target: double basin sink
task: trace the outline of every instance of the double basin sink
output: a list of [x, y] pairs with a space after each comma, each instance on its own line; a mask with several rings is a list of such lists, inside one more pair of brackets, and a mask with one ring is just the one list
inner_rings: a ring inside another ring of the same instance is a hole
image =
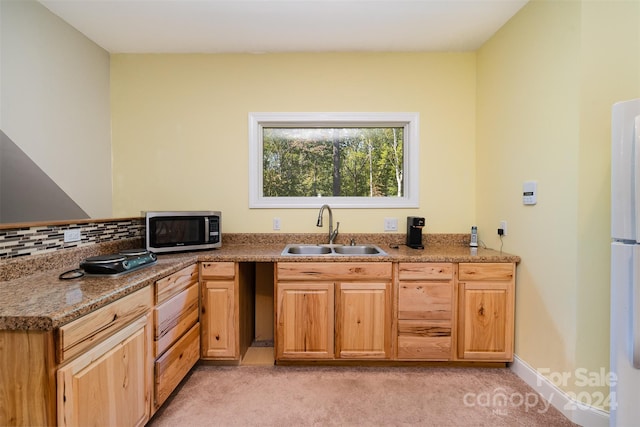
[[376, 245], [369, 244], [359, 245], [339, 245], [321, 244], [317, 245], [307, 244], [288, 244], [282, 252], [283, 256], [361, 256], [387, 256], [386, 252]]

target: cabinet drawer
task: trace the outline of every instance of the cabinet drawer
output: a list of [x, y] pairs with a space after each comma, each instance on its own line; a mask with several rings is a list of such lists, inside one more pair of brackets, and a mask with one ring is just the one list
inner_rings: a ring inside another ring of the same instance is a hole
[[196, 283], [156, 308], [154, 310], [154, 320], [155, 330], [154, 334], [155, 344], [154, 353], [156, 357], [161, 354], [174, 342], [198, 321], [199, 311], [198, 300], [199, 302], [199, 285]]
[[399, 280], [419, 280], [423, 279], [438, 280], [446, 280], [452, 278], [454, 269], [452, 263], [399, 263]]
[[198, 360], [200, 351], [200, 326], [198, 322], [178, 341], [162, 356], [155, 363], [155, 396], [156, 408], [161, 405]]
[[398, 295], [398, 319], [419, 319], [448, 320], [452, 319], [453, 291], [452, 283], [448, 281], [446, 282], [401, 282], [399, 286]]
[[156, 304], [161, 304], [183, 290], [188, 288], [198, 281], [198, 273], [197, 264], [193, 264], [156, 282]]
[[409, 360], [451, 360], [452, 351], [451, 324], [448, 322], [431, 322], [408, 320], [398, 320], [398, 359]]
[[226, 279], [235, 278], [235, 262], [201, 262], [201, 277], [209, 279], [219, 279], [217, 278]]
[[151, 306], [153, 298], [153, 288], [149, 286], [103, 307], [61, 327], [59, 331], [59, 339], [58, 356], [60, 363], [77, 356], [122, 328], [137, 318], [147, 313]]
[[278, 280], [307, 280], [311, 279], [324, 280], [359, 280], [382, 279], [390, 279], [392, 274], [392, 264], [383, 262], [366, 263], [348, 262], [306, 262], [302, 263], [277, 263], [277, 274]]
[[459, 281], [472, 280], [512, 280], [514, 276], [514, 263], [459, 263]]

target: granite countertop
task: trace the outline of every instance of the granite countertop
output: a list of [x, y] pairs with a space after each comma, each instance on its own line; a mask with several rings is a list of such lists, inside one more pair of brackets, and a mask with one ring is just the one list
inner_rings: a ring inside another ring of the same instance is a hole
[[242, 244], [226, 245], [219, 249], [197, 253], [197, 261], [236, 261], [241, 262], [245, 261], [266, 262], [311, 262], [315, 261], [326, 262], [520, 262], [520, 257], [486, 248], [473, 249], [465, 246], [431, 246], [427, 245], [424, 249], [414, 249], [403, 245], [393, 246], [378, 244], [388, 255], [361, 256], [357, 255], [342, 256], [336, 255], [282, 255], [285, 244], [271, 244], [250, 245]]
[[0, 330], [39, 330], [46, 331], [53, 330], [107, 304], [152, 284], [157, 280], [173, 273], [197, 261], [197, 256], [182, 256], [160, 257], [155, 264], [117, 277], [85, 276], [70, 280], [61, 280], [57, 276], [70, 269], [66, 268], [46, 271], [6, 282], [0, 284]]
[[[286, 244], [281, 241], [264, 240], [251, 236], [246, 239], [240, 238], [223, 243], [222, 247], [214, 250], [176, 254], [159, 255], [156, 264], [116, 277], [106, 277], [86, 276], [71, 280], [60, 280], [58, 276], [78, 263], [57, 263], [58, 268], [51, 268], [52, 261], [48, 260], [42, 270], [16, 278], [0, 276], [0, 330], [30, 330], [51, 331], [111, 302], [152, 284], [157, 280], [199, 261], [264, 262], [412, 262], [520, 262], [520, 257], [488, 249], [478, 248], [476, 252], [458, 242], [451, 245], [436, 241], [422, 249], [413, 249], [396, 242], [386, 243], [373, 239], [363, 240], [361, 235], [359, 241], [376, 244], [387, 252], [387, 256], [302, 256], [280, 255]], [[304, 243], [317, 243], [307, 239]], [[13, 271], [20, 265], [16, 261]], [[29, 264], [38, 265], [37, 260]], [[5, 266], [4, 272], [10, 270]]]

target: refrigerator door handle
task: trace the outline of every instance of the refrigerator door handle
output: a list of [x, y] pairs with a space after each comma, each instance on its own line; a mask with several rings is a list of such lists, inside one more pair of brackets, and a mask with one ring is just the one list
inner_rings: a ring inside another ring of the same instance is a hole
[[631, 288], [631, 320], [631, 342], [632, 362], [635, 369], [640, 369], [640, 249], [635, 245], [633, 252], [633, 268]]
[[633, 180], [631, 184], [633, 188], [634, 210], [632, 221], [635, 229], [635, 241], [640, 243], [640, 115], [635, 117], [634, 121], [632, 141], [634, 154], [633, 173]]

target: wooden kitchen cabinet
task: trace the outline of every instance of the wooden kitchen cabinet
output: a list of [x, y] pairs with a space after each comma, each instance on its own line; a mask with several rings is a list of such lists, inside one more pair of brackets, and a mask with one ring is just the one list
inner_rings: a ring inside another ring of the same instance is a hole
[[392, 263], [329, 262], [278, 263], [276, 270], [276, 360], [351, 359], [363, 360], [372, 359], [387, 359], [391, 357], [392, 296], [391, 291]]
[[458, 299], [458, 358], [467, 361], [485, 361], [508, 362], [513, 360], [514, 325], [515, 263], [459, 263]]
[[454, 286], [455, 266], [451, 263], [398, 263], [398, 275], [399, 279], [398, 290], [397, 359], [404, 360], [446, 361], [453, 359], [453, 323], [455, 307], [454, 300]]
[[202, 262], [200, 266], [201, 288], [201, 335], [202, 339], [201, 352], [201, 358], [211, 360], [228, 360], [239, 361], [251, 344], [254, 336], [254, 302], [253, 298], [254, 274], [253, 266], [248, 264], [229, 262]]
[[0, 426], [21, 426], [52, 425], [56, 424], [56, 349], [53, 331], [44, 331], [0, 330]]
[[155, 285], [155, 297], [156, 305], [153, 311], [154, 329], [154, 408], [158, 409], [170, 394], [199, 359], [200, 351], [199, 292], [198, 265], [194, 264], [157, 281]]
[[[119, 426], [142, 426], [149, 420], [151, 412], [152, 356], [152, 322], [149, 312], [152, 302], [151, 288], [148, 287], [97, 310], [61, 328], [59, 352], [67, 362], [57, 369], [57, 420], [59, 426], [79, 426], [90, 425]], [[70, 350], [75, 347], [83, 349], [78, 355]], [[117, 322], [122, 318], [130, 319], [121, 325]], [[112, 331], [106, 336], [101, 335], [103, 330]], [[74, 358], [69, 357], [70, 352], [74, 354]]]
[[290, 283], [280, 283], [277, 288], [276, 329], [276, 359], [332, 359], [334, 355], [334, 284], [330, 282], [313, 283], [309, 282], [294, 282]]
[[391, 324], [392, 320], [391, 281], [386, 282], [341, 282], [337, 283], [336, 300], [336, 356], [341, 359], [391, 359]]

